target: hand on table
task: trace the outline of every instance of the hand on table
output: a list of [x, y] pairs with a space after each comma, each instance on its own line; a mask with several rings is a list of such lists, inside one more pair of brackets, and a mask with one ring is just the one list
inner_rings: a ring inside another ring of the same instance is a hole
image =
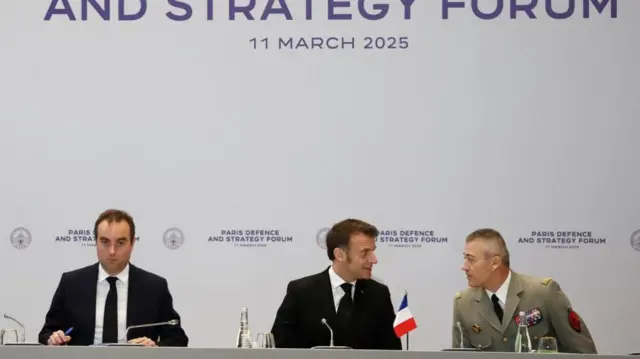
[[140, 337], [138, 338], [137, 338], [129, 340], [129, 343], [134, 344], [141, 344], [145, 346], [146, 347], [155, 347], [156, 345], [156, 343], [152, 340], [146, 337]]

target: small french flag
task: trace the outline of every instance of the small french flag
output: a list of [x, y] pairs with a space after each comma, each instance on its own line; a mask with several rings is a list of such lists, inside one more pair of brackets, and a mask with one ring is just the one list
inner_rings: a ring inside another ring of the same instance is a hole
[[413, 316], [408, 307], [408, 301], [407, 294], [406, 291], [394, 321], [394, 330], [398, 338], [403, 336], [413, 330], [417, 328], [417, 324]]

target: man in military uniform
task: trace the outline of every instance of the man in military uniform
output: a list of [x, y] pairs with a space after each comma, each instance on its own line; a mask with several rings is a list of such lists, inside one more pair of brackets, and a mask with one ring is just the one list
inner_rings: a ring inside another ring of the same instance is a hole
[[584, 321], [573, 309], [568, 299], [557, 282], [550, 278], [543, 279], [516, 273], [510, 270], [509, 255], [505, 242], [500, 233], [492, 229], [480, 229], [470, 234], [466, 239], [463, 269], [467, 276], [469, 288], [456, 294], [454, 301], [452, 342], [453, 348], [476, 348], [482, 350], [508, 352], [514, 351], [519, 320], [518, 313], [524, 311], [533, 350], [537, 349], [540, 337], [556, 337], [559, 352], [597, 354], [596, 346]]

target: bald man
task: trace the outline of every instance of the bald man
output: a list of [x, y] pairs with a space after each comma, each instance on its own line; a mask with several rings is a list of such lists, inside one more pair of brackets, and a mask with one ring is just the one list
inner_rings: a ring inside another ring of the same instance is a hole
[[469, 288], [457, 293], [454, 300], [452, 346], [456, 348], [462, 346], [466, 348], [472, 347], [480, 350], [510, 352], [514, 351], [520, 311], [525, 311], [532, 349], [536, 350], [540, 337], [556, 337], [559, 352], [597, 354], [596, 346], [584, 321], [573, 308], [557, 282], [550, 278], [538, 278], [516, 273], [510, 269], [509, 253], [503, 238], [498, 231], [491, 229], [478, 229], [467, 236], [465, 245], [463, 269], [467, 277]]

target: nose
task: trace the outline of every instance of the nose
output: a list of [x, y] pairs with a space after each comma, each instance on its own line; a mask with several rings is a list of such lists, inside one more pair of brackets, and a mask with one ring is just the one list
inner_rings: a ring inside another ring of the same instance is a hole
[[110, 245], [108, 251], [110, 255], [115, 255], [115, 247], [114, 245]]
[[464, 272], [468, 272], [469, 269], [466, 262], [464, 262], [462, 267], [461, 268]]
[[371, 263], [373, 264], [377, 264], [378, 260], [377, 262], [377, 258], [375, 254], [373, 252], [371, 258]]

